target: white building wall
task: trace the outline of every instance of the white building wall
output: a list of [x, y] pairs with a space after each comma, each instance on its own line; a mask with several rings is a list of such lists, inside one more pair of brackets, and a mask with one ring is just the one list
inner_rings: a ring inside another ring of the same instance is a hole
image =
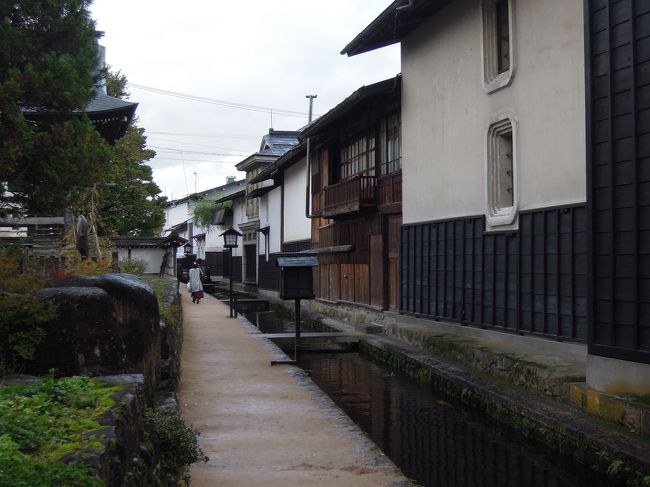
[[166, 220], [164, 229], [167, 229], [186, 221], [192, 217], [191, 209], [188, 202], [183, 202], [173, 206], [168, 206], [165, 211]]
[[[157, 274], [159, 273], [165, 251], [164, 249], [159, 249], [143, 248], [141, 249], [131, 249], [131, 259], [136, 260], [143, 260], [146, 264], [145, 274]], [[128, 249], [124, 248], [118, 248], [114, 250], [118, 252], [118, 260], [120, 261], [128, 259]]]
[[485, 93], [482, 76], [482, 8], [479, 0], [456, 0], [402, 42], [403, 223], [411, 223], [485, 213], [485, 134], [491, 118], [506, 111], [512, 112], [517, 122], [518, 140], [519, 210], [582, 202], [586, 200], [583, 5], [582, 0], [514, 0], [514, 73], [510, 86], [490, 94]]
[[[241, 233], [241, 229], [239, 228], [239, 224], [249, 221], [245, 213], [245, 199], [242, 198], [235, 201], [233, 205], [233, 228]], [[241, 236], [238, 241], [238, 247], [233, 250], [233, 256], [243, 256], [243, 245]]]
[[[282, 200], [282, 188], [278, 187], [268, 193], [267, 203], [268, 213], [266, 217], [267, 225], [270, 227], [268, 236], [269, 242], [269, 253], [276, 253], [281, 251]], [[265, 250], [262, 248], [260, 254]]]
[[219, 235], [228, 228], [221, 230], [221, 226], [211, 225], [206, 229], [202, 228], [200, 233], [205, 233], [205, 252], [219, 252], [223, 250], [223, 238]]
[[311, 220], [305, 217], [306, 210], [305, 206], [306, 192], [306, 161], [304, 158], [292, 166], [285, 171], [284, 178], [284, 242], [292, 242], [296, 241], [307, 240], [311, 238]]

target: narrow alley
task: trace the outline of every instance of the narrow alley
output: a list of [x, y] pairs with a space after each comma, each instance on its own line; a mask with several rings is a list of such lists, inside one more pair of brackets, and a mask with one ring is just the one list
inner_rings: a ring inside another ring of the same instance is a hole
[[270, 366], [276, 352], [268, 344], [257, 338], [244, 323], [228, 317], [228, 308], [209, 294], [199, 305], [193, 305], [186, 294], [182, 294], [185, 335], [179, 398], [183, 419], [201, 431], [200, 443], [209, 461], [193, 467], [191, 471], [193, 486], [353, 486], [398, 486], [409, 484], [391, 461], [295, 366]]

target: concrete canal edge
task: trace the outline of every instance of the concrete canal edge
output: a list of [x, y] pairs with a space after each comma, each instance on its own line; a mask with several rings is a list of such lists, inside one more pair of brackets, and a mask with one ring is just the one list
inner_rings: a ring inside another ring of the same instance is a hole
[[[576, 407], [577, 388], [582, 384], [579, 370], [561, 370], [557, 384], [550, 382], [557, 365], [531, 363], [540, 369], [533, 375], [540, 380], [532, 387], [510, 377], [495, 375], [492, 371], [466, 365], [456, 352], [448, 354], [438, 348], [448, 346], [435, 343], [433, 349], [423, 349], [420, 343], [411, 343], [394, 332], [387, 334], [386, 323], [383, 323], [383, 334], [370, 334], [358, 326], [367, 323], [372, 313], [350, 314], [348, 310], [333, 315], [330, 308], [309, 303], [303, 313], [303, 320], [308, 321], [319, 331], [341, 330], [357, 335], [360, 341], [359, 349], [362, 354], [431, 387], [435, 391], [486, 417], [529, 442], [587, 467], [629, 487], [650, 487], [650, 438], [629, 432], [622, 426], [600, 418]], [[293, 313], [285, 304], [271, 298], [271, 308], [285, 318], [292, 319]], [[460, 337], [468, 349], [474, 349], [474, 343], [466, 337]], [[445, 336], [436, 333], [428, 342], [445, 341]], [[518, 363], [515, 355], [504, 354]], [[485, 347], [486, 354], [495, 351]]]
[[496, 382], [494, 378], [481, 377], [476, 371], [470, 371], [460, 366], [385, 340], [380, 337], [367, 335], [361, 337], [360, 346], [361, 353], [402, 373], [473, 410], [478, 411], [506, 428], [515, 432], [528, 440], [569, 458], [617, 481], [625, 481], [628, 487], [650, 487], [650, 440], [632, 435], [612, 425], [606, 425], [596, 418], [576, 409], [548, 398], [532, 395], [517, 387]]

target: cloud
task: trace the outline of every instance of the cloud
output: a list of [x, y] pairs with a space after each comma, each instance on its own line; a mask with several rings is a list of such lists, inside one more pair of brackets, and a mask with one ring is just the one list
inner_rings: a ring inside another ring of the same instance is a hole
[[[308, 107], [307, 94], [317, 94], [314, 112], [322, 115], [359, 87], [396, 75], [399, 71], [399, 48], [394, 46], [351, 58], [340, 56], [339, 51], [390, 3], [373, 0], [332, 0], [325, 2], [298, 0], [227, 2], [220, 0], [194, 0], [183, 3], [167, 0], [96, 0], [91, 9], [98, 28], [106, 33], [101, 43], [107, 48], [107, 63], [124, 73], [131, 83], [215, 99], [307, 113]], [[197, 152], [249, 154], [257, 151], [262, 136], [272, 127], [279, 130], [294, 130], [304, 125], [308, 119], [253, 111], [239, 110], [157, 94], [131, 87], [131, 99], [139, 103], [137, 114], [152, 146], [174, 148], [178, 152], [157, 150], [158, 155], [151, 163], [156, 181], [168, 196], [181, 197], [194, 190], [194, 171], [199, 191], [225, 183], [226, 176], [238, 175], [233, 164], [244, 158], [191, 154]], [[213, 134], [215, 137], [178, 135], [179, 134]]]

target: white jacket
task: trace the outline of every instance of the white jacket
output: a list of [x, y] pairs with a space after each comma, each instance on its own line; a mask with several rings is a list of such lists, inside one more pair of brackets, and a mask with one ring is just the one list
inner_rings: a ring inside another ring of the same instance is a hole
[[200, 269], [197, 267], [192, 267], [189, 271], [189, 276], [190, 292], [195, 292], [204, 290], [202, 285]]

